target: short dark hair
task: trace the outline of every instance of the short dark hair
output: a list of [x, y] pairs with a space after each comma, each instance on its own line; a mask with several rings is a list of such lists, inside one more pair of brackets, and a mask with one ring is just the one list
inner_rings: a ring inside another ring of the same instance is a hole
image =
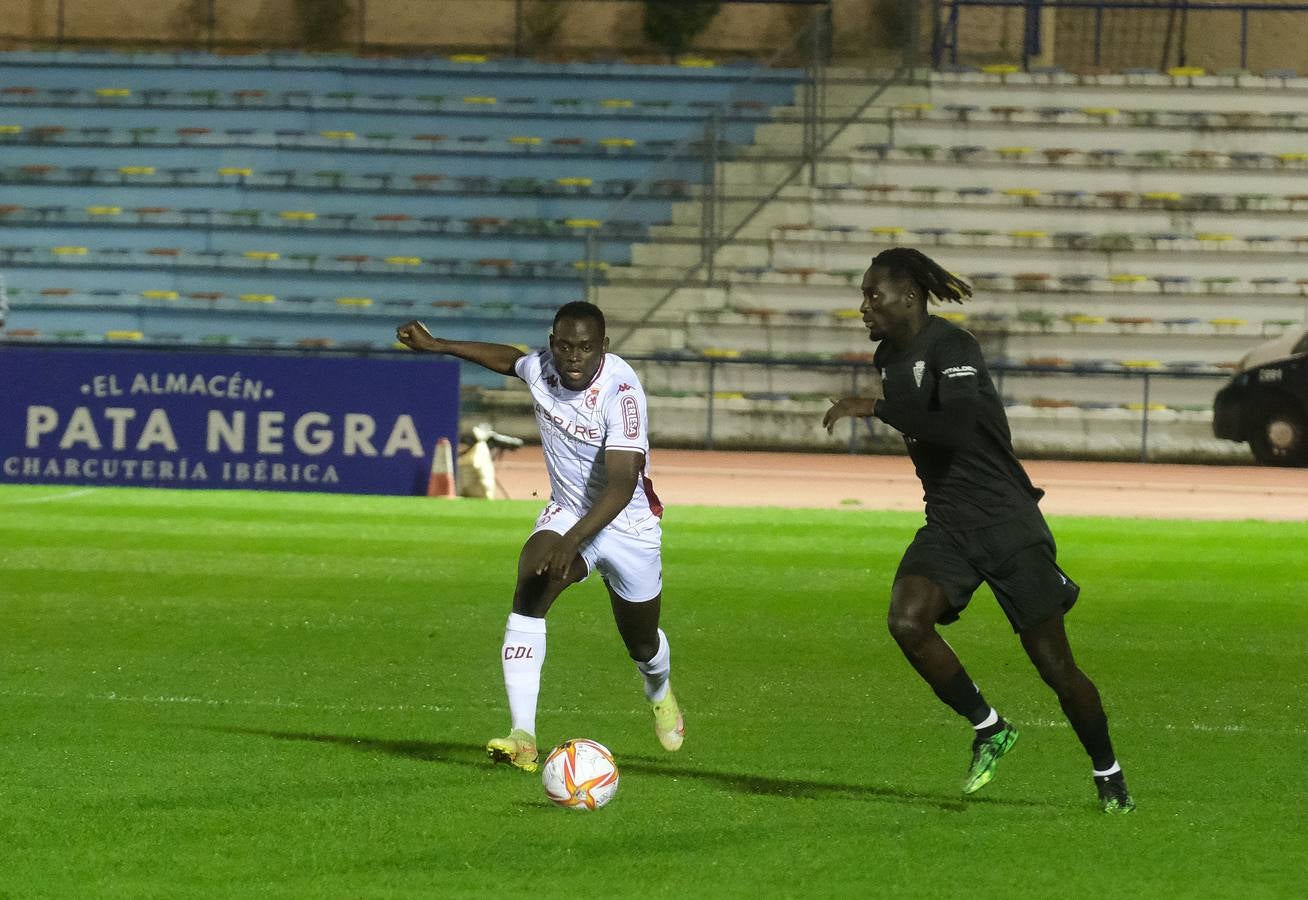
[[967, 282], [947, 271], [934, 261], [916, 249], [905, 247], [894, 247], [881, 252], [871, 260], [871, 265], [886, 268], [895, 278], [905, 278], [914, 282], [924, 294], [924, 303], [933, 296], [938, 301], [961, 303], [972, 296], [972, 288]]
[[552, 325], [552, 330], [558, 326], [559, 322], [565, 319], [588, 319], [594, 322], [598, 327], [601, 338], [606, 332], [606, 326], [605, 317], [599, 307], [586, 301], [571, 301], [559, 308], [554, 317]]

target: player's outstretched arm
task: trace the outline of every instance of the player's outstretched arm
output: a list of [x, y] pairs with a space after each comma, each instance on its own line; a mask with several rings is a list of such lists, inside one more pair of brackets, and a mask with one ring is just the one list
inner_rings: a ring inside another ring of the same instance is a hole
[[497, 373], [507, 375], [515, 375], [515, 364], [524, 354], [514, 346], [471, 341], [451, 341], [434, 337], [420, 321], [413, 320], [396, 329], [397, 340], [412, 350], [446, 354], [474, 363]]
[[838, 400], [828, 400], [832, 405], [823, 418], [823, 425], [831, 434], [838, 420], [848, 417], [865, 418], [875, 415], [877, 401], [884, 398], [884, 389], [879, 372], [874, 369], [870, 374], [870, 380], [863, 395], [844, 397]]
[[547, 574], [551, 577], [563, 578], [578, 553], [580, 546], [609, 524], [631, 501], [639, 478], [643, 471], [645, 455], [637, 450], [605, 450], [604, 463], [608, 481], [594, 504], [563, 537], [554, 550], [539, 562], [536, 574]]
[[831, 434], [837, 422], [844, 418], [848, 417], [865, 418], [874, 415], [877, 398], [873, 397], [850, 396], [835, 400], [828, 399], [832, 405], [823, 418], [823, 425]]

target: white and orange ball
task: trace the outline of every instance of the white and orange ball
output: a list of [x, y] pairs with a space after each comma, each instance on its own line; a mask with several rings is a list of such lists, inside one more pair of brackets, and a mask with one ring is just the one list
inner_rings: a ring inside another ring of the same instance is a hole
[[542, 768], [542, 779], [547, 797], [557, 805], [580, 810], [594, 810], [604, 806], [616, 795], [619, 784], [619, 772], [611, 752], [598, 742], [587, 739], [573, 739], [564, 742], [550, 752]]

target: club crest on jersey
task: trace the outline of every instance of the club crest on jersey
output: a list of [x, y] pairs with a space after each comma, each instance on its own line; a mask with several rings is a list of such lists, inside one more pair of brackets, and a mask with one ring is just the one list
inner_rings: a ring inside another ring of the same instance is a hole
[[557, 389], [559, 382], [558, 376], [548, 375], [543, 379], [551, 389]]
[[923, 360], [919, 360], [914, 363], [913, 370], [913, 374], [916, 386], [920, 388], [922, 384], [925, 370], [925, 363]]
[[587, 408], [592, 410], [596, 408], [598, 401], [598, 397], [600, 392], [600, 388], [594, 386], [587, 394], [584, 403]]

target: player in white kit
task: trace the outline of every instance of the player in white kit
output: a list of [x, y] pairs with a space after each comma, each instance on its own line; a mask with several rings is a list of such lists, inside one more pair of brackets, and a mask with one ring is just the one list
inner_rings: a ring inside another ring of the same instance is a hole
[[680, 749], [684, 736], [684, 720], [669, 684], [670, 656], [667, 638], [658, 626], [661, 604], [661, 506], [648, 475], [649, 444], [646, 399], [637, 375], [623, 359], [609, 352], [602, 311], [591, 303], [575, 302], [563, 305], [555, 315], [547, 349], [528, 355], [509, 345], [435, 339], [421, 323], [413, 320], [397, 329], [397, 338], [410, 349], [447, 354], [523, 380], [531, 391], [551, 485], [551, 497], [520, 553], [516, 588], [501, 653], [512, 723], [508, 737], [491, 739], [486, 748], [491, 758], [531, 772], [538, 768], [535, 720], [541, 670], [546, 650], [546, 613], [562, 591], [598, 569], [608, 590], [617, 628], [643, 679], [659, 742], [669, 751]]

